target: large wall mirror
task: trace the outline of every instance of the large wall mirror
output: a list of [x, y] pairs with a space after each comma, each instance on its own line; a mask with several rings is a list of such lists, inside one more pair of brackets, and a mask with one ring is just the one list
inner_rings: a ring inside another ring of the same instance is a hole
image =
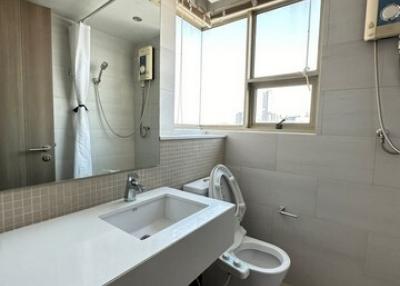
[[0, 64], [0, 190], [70, 179], [82, 178], [127, 170], [156, 166], [159, 162], [159, 90], [160, 6], [158, 0], [65, 0], [61, 1], [47, 0], [1, 0], [0, 5], [0, 35], [1, 39]]

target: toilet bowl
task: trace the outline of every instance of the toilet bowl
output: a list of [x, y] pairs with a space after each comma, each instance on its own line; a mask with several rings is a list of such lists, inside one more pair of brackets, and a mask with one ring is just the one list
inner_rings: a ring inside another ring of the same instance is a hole
[[217, 262], [220, 268], [232, 276], [231, 286], [239, 285], [258, 286], [280, 286], [290, 267], [290, 259], [286, 252], [278, 247], [272, 244], [247, 236], [246, 231], [240, 224], [244, 216], [246, 209], [246, 205], [244, 201], [238, 184], [235, 178], [229, 169], [223, 165], [217, 165], [212, 171], [209, 179], [202, 179], [185, 185], [184, 190], [190, 192], [208, 196], [212, 198], [228, 201], [235, 204], [236, 226], [234, 241], [230, 248], [222, 254]]
[[[272, 244], [246, 236], [245, 236], [239, 247], [233, 250], [232, 255], [233, 258], [247, 264], [250, 272], [246, 282], [247, 285], [263, 285], [267, 286], [272, 285], [281, 285], [282, 282], [290, 266], [290, 259], [287, 254], [283, 250]], [[236, 283], [239, 285], [243, 285], [245, 283]]]

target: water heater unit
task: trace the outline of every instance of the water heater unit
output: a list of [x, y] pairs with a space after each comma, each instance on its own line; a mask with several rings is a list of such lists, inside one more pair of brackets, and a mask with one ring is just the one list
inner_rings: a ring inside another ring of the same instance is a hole
[[142, 48], [138, 50], [139, 68], [139, 80], [142, 81], [149, 80], [153, 80], [153, 50], [154, 50], [152, 46], [147, 46]]
[[367, 6], [365, 27], [364, 40], [376, 40], [382, 38], [386, 38], [400, 35], [400, 0], [367, 0]]

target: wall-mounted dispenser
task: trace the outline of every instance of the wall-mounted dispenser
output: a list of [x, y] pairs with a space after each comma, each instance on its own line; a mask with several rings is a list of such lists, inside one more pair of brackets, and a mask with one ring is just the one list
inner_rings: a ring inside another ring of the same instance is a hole
[[365, 41], [391, 37], [400, 35], [400, 0], [367, 0], [367, 6], [364, 37]]
[[139, 80], [142, 81], [149, 80], [153, 80], [153, 47], [151, 46], [147, 46], [142, 48], [138, 50], [139, 64]]

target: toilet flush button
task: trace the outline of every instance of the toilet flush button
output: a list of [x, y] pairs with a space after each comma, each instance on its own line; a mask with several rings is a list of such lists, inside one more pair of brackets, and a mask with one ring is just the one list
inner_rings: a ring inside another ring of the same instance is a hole
[[235, 260], [234, 262], [233, 260], [233, 265], [236, 267], [240, 268], [241, 267], [241, 263], [237, 260]]

